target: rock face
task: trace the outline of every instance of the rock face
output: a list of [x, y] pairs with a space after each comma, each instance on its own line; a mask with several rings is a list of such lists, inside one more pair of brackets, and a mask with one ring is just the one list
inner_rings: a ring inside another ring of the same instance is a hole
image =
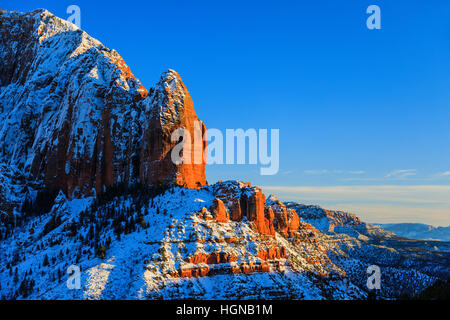
[[[179, 75], [173, 69], [165, 72], [156, 87], [148, 92], [134, 76], [120, 55], [114, 50], [110, 50], [76, 26], [53, 15], [45, 10], [37, 10], [28, 13], [0, 12], [0, 146], [0, 163], [19, 172], [30, 181], [43, 182], [47, 188], [60, 189], [70, 198], [103, 191], [105, 187], [121, 182], [173, 183], [190, 188], [197, 188], [206, 184], [203, 156], [205, 144], [202, 140], [194, 147], [194, 126], [199, 125], [200, 134], [206, 134], [206, 129], [196, 116], [191, 98]], [[172, 132], [182, 126], [192, 133], [191, 148], [200, 152], [200, 163], [174, 165], [170, 157], [171, 151], [177, 143], [170, 140]]]
[[242, 194], [240, 201], [241, 205], [241, 209], [242, 215], [247, 217], [249, 221], [255, 222], [256, 229], [259, 233], [274, 236], [275, 232], [273, 224], [273, 212], [270, 210], [266, 210], [266, 200], [264, 195], [260, 189], [256, 189], [249, 197], [246, 193]]
[[299, 218], [297, 213], [294, 209], [286, 208], [285, 204], [278, 199], [274, 195], [270, 195], [268, 199], [268, 205], [271, 210], [273, 210], [275, 219], [274, 220], [274, 225], [277, 230], [285, 236], [291, 236], [297, 232], [299, 225]]
[[[263, 235], [274, 236], [276, 231], [281, 233], [286, 236], [297, 231], [299, 219], [294, 209], [287, 209], [281, 201], [276, 205], [271, 202], [267, 203], [266, 198], [261, 189], [257, 187], [252, 187], [250, 183], [245, 183], [234, 181], [219, 182], [214, 186], [219, 199], [223, 201], [228, 210], [230, 216], [230, 220], [235, 221], [241, 221], [245, 218], [251, 222], [255, 231]], [[283, 208], [283, 212], [278, 208]], [[282, 223], [279, 221], [285, 221]]]
[[[195, 112], [192, 100], [178, 73], [170, 69], [163, 74], [160, 80], [148, 98], [147, 103], [151, 106], [150, 119], [146, 123], [144, 137], [141, 152], [140, 177], [149, 183], [170, 182], [189, 188], [198, 188], [203, 186], [207, 183], [205, 174], [206, 156], [206, 142], [202, 137], [206, 137], [206, 127], [198, 118]], [[179, 128], [183, 128], [188, 135], [183, 137], [183, 155], [189, 160], [181, 165], [174, 164], [171, 155], [172, 149], [178, 144], [179, 140], [172, 141], [171, 134]]]
[[229, 221], [229, 216], [228, 211], [225, 206], [222, 200], [216, 198], [213, 202], [213, 206], [212, 206], [211, 210], [213, 213], [214, 217], [217, 222], [224, 222], [224, 223]]

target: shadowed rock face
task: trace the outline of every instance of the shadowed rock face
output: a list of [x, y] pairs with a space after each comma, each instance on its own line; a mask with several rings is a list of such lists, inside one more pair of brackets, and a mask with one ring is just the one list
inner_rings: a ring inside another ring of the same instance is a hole
[[[106, 187], [118, 182], [174, 183], [189, 188], [197, 188], [206, 184], [203, 161], [197, 164], [173, 164], [170, 156], [172, 148], [178, 143], [170, 140], [173, 131], [182, 126], [192, 133], [197, 119], [192, 100], [178, 73], [172, 70], [165, 72], [156, 87], [148, 92], [135, 77], [117, 52], [109, 49], [72, 24], [53, 15], [45, 10], [37, 10], [25, 14], [6, 12], [0, 13], [0, 143], [0, 163], [18, 170], [30, 181], [41, 181], [46, 187], [61, 189], [70, 198], [103, 191]], [[206, 135], [206, 127], [200, 122], [200, 132]], [[205, 146], [200, 137], [200, 158]]]

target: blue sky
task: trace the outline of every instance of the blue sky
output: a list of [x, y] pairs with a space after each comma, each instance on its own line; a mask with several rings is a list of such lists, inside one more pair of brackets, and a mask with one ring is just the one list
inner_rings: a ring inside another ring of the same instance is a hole
[[[222, 179], [240, 179], [264, 186], [286, 200], [300, 200], [353, 211], [371, 222], [392, 222], [397, 220], [450, 225], [450, 186], [450, 1], [436, 0], [431, 3], [424, 1], [274, 1], [265, 3], [261, 1], [131, 1], [127, 2], [89, 1], [18, 1], [2, 0], [2, 8], [26, 11], [43, 7], [63, 18], [67, 17], [67, 5], [76, 4], [81, 8], [81, 27], [108, 47], [116, 49], [147, 88], [153, 86], [163, 71], [170, 67], [180, 73], [193, 98], [198, 116], [211, 128], [280, 128], [280, 173], [273, 176], [260, 176], [258, 166], [234, 165], [208, 166], [207, 173], [210, 183]], [[381, 9], [381, 30], [366, 29], [366, 7], [376, 3]], [[343, 188], [349, 193], [341, 201], [332, 200]], [[371, 197], [375, 188], [390, 198]], [[429, 193], [422, 186], [432, 186], [436, 192]]]

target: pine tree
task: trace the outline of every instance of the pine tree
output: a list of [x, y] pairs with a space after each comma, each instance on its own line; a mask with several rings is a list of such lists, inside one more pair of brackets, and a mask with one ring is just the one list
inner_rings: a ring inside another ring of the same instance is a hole
[[15, 269], [13, 281], [15, 283], [17, 283], [19, 281], [18, 274], [18, 270], [16, 267]]
[[48, 266], [49, 264], [49, 259], [47, 254], [45, 254], [43, 262], [43, 266]]

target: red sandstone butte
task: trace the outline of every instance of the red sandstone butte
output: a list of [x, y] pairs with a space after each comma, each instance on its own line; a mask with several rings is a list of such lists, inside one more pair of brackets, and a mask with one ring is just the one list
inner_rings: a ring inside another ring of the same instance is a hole
[[230, 219], [233, 221], [241, 221], [242, 218], [241, 213], [240, 201], [237, 199], [233, 199], [230, 210], [231, 211], [230, 215]]
[[213, 205], [210, 210], [213, 214], [215, 221], [220, 222], [228, 222], [229, 220], [229, 216], [228, 211], [224, 204], [222, 200], [221, 200], [217, 198], [213, 200]]
[[260, 189], [256, 189], [254, 193], [249, 196], [245, 193], [241, 195], [240, 203], [242, 215], [246, 216], [249, 220], [253, 222], [257, 232], [262, 234], [274, 236], [275, 232], [273, 226], [272, 221], [266, 217], [265, 207], [266, 209], [266, 200], [264, 195]]

